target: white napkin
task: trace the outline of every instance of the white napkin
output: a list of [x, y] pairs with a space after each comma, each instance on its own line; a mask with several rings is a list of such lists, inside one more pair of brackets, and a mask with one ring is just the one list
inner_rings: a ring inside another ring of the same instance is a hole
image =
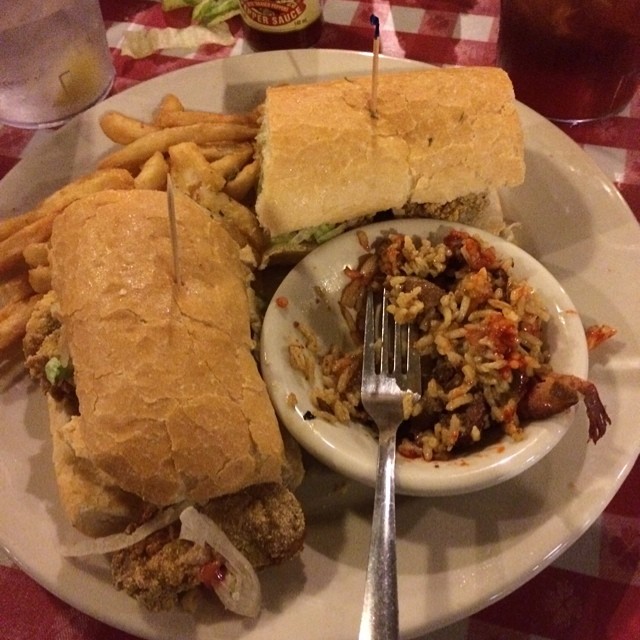
[[225, 46], [230, 46], [236, 41], [225, 22], [208, 27], [193, 25], [183, 28], [150, 28], [132, 29], [125, 32], [121, 49], [122, 53], [137, 59], [146, 57], [159, 50], [174, 48], [195, 49], [203, 44], [215, 44]]

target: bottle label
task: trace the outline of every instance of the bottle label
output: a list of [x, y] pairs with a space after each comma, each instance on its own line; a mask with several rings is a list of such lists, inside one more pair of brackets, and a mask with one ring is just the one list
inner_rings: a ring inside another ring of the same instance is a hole
[[246, 25], [257, 30], [267, 32], [288, 32], [302, 30], [317, 20], [321, 14], [320, 0], [240, 0], [241, 15]]

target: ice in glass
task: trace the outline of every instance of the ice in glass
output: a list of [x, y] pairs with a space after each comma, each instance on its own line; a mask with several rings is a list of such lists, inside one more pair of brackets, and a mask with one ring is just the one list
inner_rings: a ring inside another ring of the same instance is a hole
[[114, 72], [98, 0], [24, 0], [17, 2], [10, 0], [0, 0], [0, 115], [0, 122], [21, 127], [36, 128], [60, 124], [103, 98], [111, 87]]

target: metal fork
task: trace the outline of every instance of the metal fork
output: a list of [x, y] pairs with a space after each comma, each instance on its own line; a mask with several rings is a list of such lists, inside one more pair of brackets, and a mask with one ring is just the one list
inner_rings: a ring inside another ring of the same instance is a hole
[[[421, 393], [420, 359], [411, 345], [411, 325], [392, 324], [387, 309], [387, 295], [384, 291], [380, 319], [376, 322], [376, 311], [371, 291], [367, 296], [363, 353], [361, 397], [364, 408], [376, 423], [379, 431], [378, 459], [372, 528], [363, 607], [358, 640], [394, 640], [398, 638], [398, 605], [395, 537], [395, 472], [396, 432], [403, 419], [403, 405], [406, 392]], [[381, 343], [379, 360], [377, 354], [379, 339]]]

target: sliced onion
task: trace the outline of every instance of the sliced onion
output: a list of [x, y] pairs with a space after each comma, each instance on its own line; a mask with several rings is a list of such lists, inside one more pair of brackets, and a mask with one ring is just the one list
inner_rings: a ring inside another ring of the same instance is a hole
[[208, 544], [213, 550], [224, 558], [227, 573], [224, 579], [211, 585], [224, 606], [229, 610], [237, 614], [250, 617], [255, 617], [259, 614], [261, 607], [261, 592], [260, 583], [254, 568], [250, 563], [231, 542], [221, 529], [209, 518], [192, 507], [188, 507], [181, 513], [180, 518], [182, 524], [180, 537], [202, 546]]
[[88, 538], [72, 545], [62, 545], [62, 555], [66, 557], [79, 557], [91, 555], [99, 555], [116, 552], [133, 545], [159, 530], [178, 520], [185, 507], [185, 502], [164, 509], [151, 519], [130, 533], [119, 533], [99, 538]]

